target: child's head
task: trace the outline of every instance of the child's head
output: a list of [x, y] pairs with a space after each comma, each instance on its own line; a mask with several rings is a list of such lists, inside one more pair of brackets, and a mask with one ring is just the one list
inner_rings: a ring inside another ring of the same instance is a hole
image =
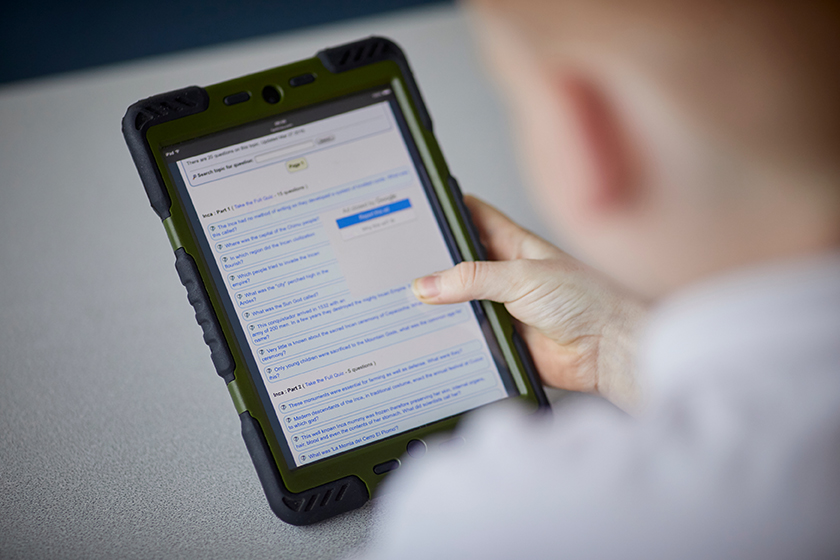
[[840, 244], [840, 8], [836, 2], [789, 2], [738, 0], [476, 0], [481, 40], [510, 103], [514, 127], [518, 130], [524, 163], [552, 220], [594, 263], [640, 291], [655, 296], [718, 270], [765, 260], [796, 255]]

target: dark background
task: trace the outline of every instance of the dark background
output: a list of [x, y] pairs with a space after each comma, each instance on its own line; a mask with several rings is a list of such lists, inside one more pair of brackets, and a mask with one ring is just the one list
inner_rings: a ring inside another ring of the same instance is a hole
[[111, 1], [30, 1], [2, 2], [2, 31], [0, 35], [0, 83], [8, 82], [200, 47], [424, 5], [452, 3], [453, 0], [239, 0], [183, 0]]

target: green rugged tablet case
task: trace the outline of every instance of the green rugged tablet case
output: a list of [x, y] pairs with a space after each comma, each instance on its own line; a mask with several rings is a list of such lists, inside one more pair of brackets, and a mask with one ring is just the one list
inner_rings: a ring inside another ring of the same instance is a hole
[[[372, 37], [318, 52], [316, 57], [204, 88], [194, 86], [144, 99], [129, 107], [122, 121], [123, 134], [153, 209], [162, 220], [176, 257], [175, 265], [210, 350], [214, 366], [227, 385], [241, 421], [242, 433], [272, 511], [281, 519], [295, 525], [307, 525], [362, 506], [383, 477], [370, 469], [385, 456], [400, 457], [409, 438], [420, 438], [437, 431], [454, 428], [458, 418], [450, 418], [345, 453], [341, 458], [342, 472], [336, 472], [330, 460], [291, 470], [282, 459], [267, 416], [233, 335], [231, 323], [224, 316], [219, 296], [209, 279], [208, 267], [202, 258], [178, 199], [161, 154], [162, 147], [370, 88], [390, 84], [395, 93], [462, 258], [475, 261], [486, 257], [455, 179], [450, 174], [432, 130], [432, 122], [403, 53], [395, 43], [382, 37]], [[537, 409], [549, 406], [526, 348], [502, 305], [482, 302], [480, 307], [494, 332], [521, 397]], [[282, 102], [272, 103], [263, 100], [259, 92], [267, 83], [281, 92]], [[251, 102], [226, 106], [223, 98], [246, 91], [253, 94]]]

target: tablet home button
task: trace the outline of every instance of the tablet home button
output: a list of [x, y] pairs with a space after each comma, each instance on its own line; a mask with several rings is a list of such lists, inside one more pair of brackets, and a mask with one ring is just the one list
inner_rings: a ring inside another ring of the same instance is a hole
[[427, 449], [426, 444], [421, 440], [415, 439], [408, 442], [406, 449], [408, 455], [414, 458], [419, 458], [425, 455]]
[[400, 464], [399, 460], [395, 459], [381, 463], [373, 467], [373, 472], [376, 474], [383, 474], [394, 470], [398, 468]]

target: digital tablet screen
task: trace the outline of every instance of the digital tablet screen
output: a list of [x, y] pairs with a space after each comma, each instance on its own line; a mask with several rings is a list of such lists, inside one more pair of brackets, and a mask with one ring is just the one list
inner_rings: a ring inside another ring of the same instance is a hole
[[237, 336], [253, 371], [259, 371], [258, 386], [277, 433], [283, 435], [290, 464], [299, 467], [489, 403], [517, 393], [478, 304], [431, 306], [418, 302], [410, 290], [411, 279], [453, 266], [458, 254], [392, 90], [383, 87], [165, 148], [163, 152], [192, 225], [228, 311], [239, 322]]

